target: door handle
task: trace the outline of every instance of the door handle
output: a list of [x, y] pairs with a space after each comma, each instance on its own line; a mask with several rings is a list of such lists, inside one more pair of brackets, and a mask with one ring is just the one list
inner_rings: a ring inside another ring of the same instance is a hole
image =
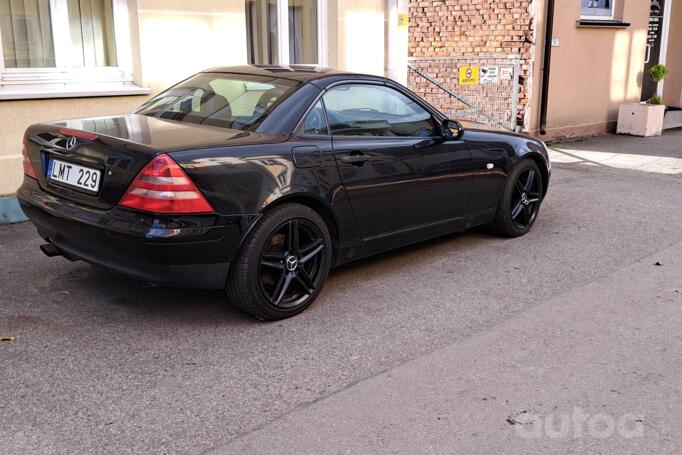
[[342, 157], [341, 160], [342, 163], [349, 164], [356, 166], [362, 166], [365, 162], [370, 161], [371, 157], [360, 152], [353, 152], [350, 154]]

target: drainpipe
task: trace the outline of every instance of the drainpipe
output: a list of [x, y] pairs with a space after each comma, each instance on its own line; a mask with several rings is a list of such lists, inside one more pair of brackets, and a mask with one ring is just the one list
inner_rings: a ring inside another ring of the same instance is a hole
[[553, 31], [554, 10], [555, 0], [547, 0], [547, 7], [545, 25], [544, 56], [543, 54], [542, 85], [540, 107], [540, 134], [545, 136], [546, 132], [547, 112], [549, 85], [551, 59]]

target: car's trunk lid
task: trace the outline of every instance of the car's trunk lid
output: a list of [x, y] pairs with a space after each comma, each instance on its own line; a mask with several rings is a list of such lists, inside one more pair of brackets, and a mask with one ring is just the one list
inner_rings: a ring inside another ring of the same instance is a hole
[[[244, 144], [256, 139], [260, 134], [222, 128], [166, 120], [134, 114], [116, 116], [80, 119], [32, 125], [27, 131], [29, 155], [33, 163], [40, 186], [46, 191], [88, 206], [107, 209], [117, 204], [136, 175], [153, 157], [161, 153], [204, 148], [221, 147], [233, 144]], [[74, 165], [76, 171], [81, 171], [76, 166], [99, 173], [99, 183], [96, 189], [90, 191], [58, 180], [63, 163]]]

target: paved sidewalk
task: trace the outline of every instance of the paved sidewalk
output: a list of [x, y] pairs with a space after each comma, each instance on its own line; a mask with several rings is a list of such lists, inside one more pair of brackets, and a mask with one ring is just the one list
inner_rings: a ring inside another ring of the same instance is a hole
[[665, 132], [662, 136], [645, 138], [622, 135], [604, 135], [585, 140], [552, 144], [551, 149], [551, 159], [554, 164], [575, 164], [634, 171], [639, 171], [673, 176], [682, 177], [682, 130]]
[[484, 334], [450, 346], [355, 385], [313, 405], [300, 408], [273, 423], [244, 436], [213, 453], [309, 454], [332, 453], [648, 453], [679, 453], [681, 445], [682, 393], [680, 389], [682, 336], [682, 242], [605, 277], [520, 314]]

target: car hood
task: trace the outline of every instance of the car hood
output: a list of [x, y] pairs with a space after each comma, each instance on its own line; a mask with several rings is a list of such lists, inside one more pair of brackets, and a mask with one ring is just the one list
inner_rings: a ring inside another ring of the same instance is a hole
[[465, 138], [472, 139], [475, 137], [477, 140], [484, 139], [493, 142], [503, 142], [511, 144], [517, 148], [524, 145], [533, 144], [533, 147], [538, 146], [544, 149], [544, 143], [540, 140], [524, 134], [508, 131], [489, 125], [476, 122], [460, 122], [464, 126], [465, 132]]

